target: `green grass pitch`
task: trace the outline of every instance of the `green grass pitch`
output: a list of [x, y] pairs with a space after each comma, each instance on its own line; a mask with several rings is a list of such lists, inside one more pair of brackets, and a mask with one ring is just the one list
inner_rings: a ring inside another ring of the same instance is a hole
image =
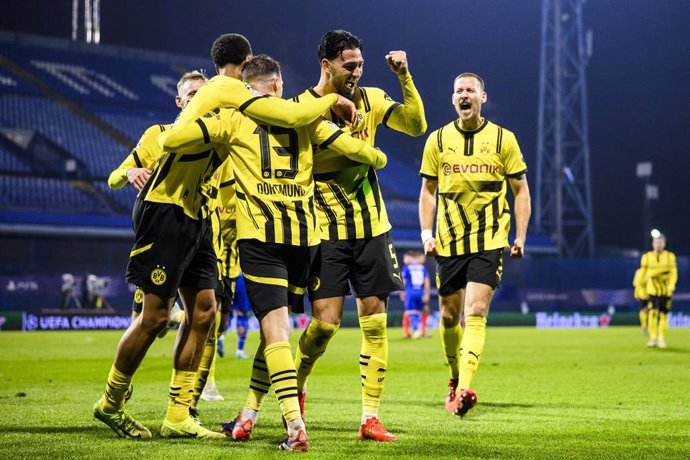
[[[306, 415], [312, 458], [609, 458], [690, 459], [690, 330], [682, 329], [669, 330], [667, 350], [647, 349], [640, 330], [632, 327], [588, 330], [538, 330], [531, 328], [489, 328], [486, 346], [474, 385], [480, 403], [462, 420], [443, 411], [448, 373], [443, 363], [437, 331], [432, 339], [402, 340], [400, 329], [390, 329], [390, 356], [381, 417], [386, 427], [400, 438], [396, 443], [359, 442], [356, 437], [361, 410], [358, 359], [360, 336], [357, 329], [341, 329], [310, 379]], [[174, 332], [155, 343], [136, 375], [134, 396], [128, 404], [129, 411], [155, 433], [151, 441], [118, 439], [112, 431], [92, 418], [91, 407], [101, 394], [120, 332], [57, 332], [25, 333], [1, 332], [0, 339], [0, 451], [5, 458], [132, 458], [140, 459], [213, 458], [267, 458], [298, 454], [275, 451], [275, 445], [284, 435], [274, 394], [268, 396], [251, 441], [244, 443], [160, 439], [157, 434], [165, 409]], [[225, 402], [200, 402], [201, 418], [205, 425], [218, 430], [220, 423], [233, 417], [244, 401], [251, 361], [237, 361], [230, 354], [218, 361], [217, 380]], [[256, 346], [258, 335], [254, 333], [248, 338], [248, 352]], [[225, 347], [232, 353], [234, 337], [229, 333]], [[293, 349], [299, 334], [293, 333]]]

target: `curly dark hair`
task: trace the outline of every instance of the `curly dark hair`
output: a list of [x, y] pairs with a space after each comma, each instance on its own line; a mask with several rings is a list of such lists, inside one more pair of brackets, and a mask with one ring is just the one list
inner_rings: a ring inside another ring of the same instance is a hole
[[211, 57], [215, 67], [218, 69], [228, 64], [238, 65], [243, 63], [248, 56], [251, 56], [252, 52], [251, 46], [247, 38], [240, 34], [231, 33], [219, 36], [213, 43], [211, 50]]
[[319, 60], [327, 59], [328, 60], [332, 60], [341, 55], [342, 52], [349, 49], [359, 49], [363, 52], [363, 41], [358, 37], [345, 30], [339, 29], [335, 30], [332, 30], [323, 35], [317, 49]]

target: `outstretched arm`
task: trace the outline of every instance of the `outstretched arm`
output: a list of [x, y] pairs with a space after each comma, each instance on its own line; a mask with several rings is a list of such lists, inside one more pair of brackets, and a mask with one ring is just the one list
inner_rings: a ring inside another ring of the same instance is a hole
[[390, 51], [386, 58], [386, 60], [391, 70], [398, 76], [402, 90], [403, 98], [403, 104], [395, 103], [388, 108], [388, 112], [384, 116], [383, 123], [389, 127], [412, 136], [419, 136], [425, 133], [427, 128], [427, 123], [425, 117], [423, 102], [415, 86], [409, 71], [406, 54], [404, 51]]
[[372, 165], [376, 170], [383, 168], [387, 163], [387, 158], [385, 154], [364, 141], [347, 135], [341, 130], [332, 131], [331, 122], [322, 121], [317, 129], [317, 138], [323, 138], [329, 136], [319, 144], [319, 148], [323, 149], [328, 148], [356, 162]]

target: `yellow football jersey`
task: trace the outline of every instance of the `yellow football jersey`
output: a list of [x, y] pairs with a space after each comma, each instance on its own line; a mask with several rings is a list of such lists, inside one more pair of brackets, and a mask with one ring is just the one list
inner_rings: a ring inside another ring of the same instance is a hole
[[228, 277], [233, 266], [233, 262], [230, 252], [236, 236], [235, 208], [236, 196], [234, 184], [235, 184], [231, 159], [227, 158], [214, 174], [211, 181], [207, 186], [209, 198], [208, 207], [210, 214], [214, 245], [214, 250], [216, 254], [219, 276]]
[[221, 109], [164, 133], [159, 138], [159, 143], [168, 149], [179, 151], [194, 147], [190, 152], [196, 155], [199, 150], [214, 151], [214, 146], [224, 146], [230, 148], [236, 184], [237, 204], [237, 239], [257, 239], [264, 242], [305, 246], [317, 245], [320, 240], [314, 207], [314, 185], [312, 171], [313, 162], [312, 143], [324, 148], [328, 146], [356, 160], [379, 166], [385, 165], [385, 155], [364, 142], [347, 136], [334, 124], [326, 121], [318, 121], [306, 126], [293, 129], [266, 125], [242, 114], [236, 109]]
[[671, 297], [675, 290], [678, 277], [676, 257], [674, 253], [665, 250], [658, 254], [653, 251], [650, 251], [644, 254], [641, 259], [641, 274], [642, 282], [646, 290], [647, 295], [652, 296], [667, 297]]
[[118, 168], [111, 173], [108, 179], [108, 184], [111, 189], [119, 189], [128, 183], [127, 171], [132, 168], [140, 168], [144, 167], [150, 170], [154, 169], [158, 161], [162, 156], [164, 152], [157, 144], [157, 138], [159, 134], [172, 126], [171, 124], [157, 124], [147, 128], [135, 147]]
[[510, 214], [507, 199], [507, 177], [518, 177], [526, 172], [526, 166], [513, 132], [485, 120], [476, 131], [464, 131], [457, 120], [431, 133], [428, 138], [424, 149], [420, 174], [430, 180], [438, 180], [438, 199], [436, 226], [436, 241], [438, 254], [442, 256], [455, 256], [508, 247], [508, 234], [510, 226]]
[[[316, 193], [317, 211], [323, 240], [361, 239], [377, 236], [390, 230], [391, 226], [388, 219], [376, 172], [370, 166], [356, 163], [331, 149], [316, 148], [314, 152], [314, 176], [317, 187]], [[381, 89], [372, 87], [359, 87], [352, 100], [363, 118], [360, 122], [355, 133], [350, 131], [331, 109], [323, 116], [335, 123], [349, 135], [363, 140], [373, 146], [377, 129], [381, 125], [415, 136], [423, 134], [426, 130], [426, 123], [422, 101], [409, 74], [399, 76], [405, 104], [397, 103]], [[292, 99], [302, 104], [322, 97], [311, 88]]]

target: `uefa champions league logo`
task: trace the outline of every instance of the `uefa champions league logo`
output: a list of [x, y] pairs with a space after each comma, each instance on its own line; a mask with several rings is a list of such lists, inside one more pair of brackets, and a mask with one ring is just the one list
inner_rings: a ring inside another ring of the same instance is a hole
[[39, 321], [37, 317], [33, 315], [26, 315], [24, 319], [24, 330], [27, 331], [34, 331], [38, 329]]

